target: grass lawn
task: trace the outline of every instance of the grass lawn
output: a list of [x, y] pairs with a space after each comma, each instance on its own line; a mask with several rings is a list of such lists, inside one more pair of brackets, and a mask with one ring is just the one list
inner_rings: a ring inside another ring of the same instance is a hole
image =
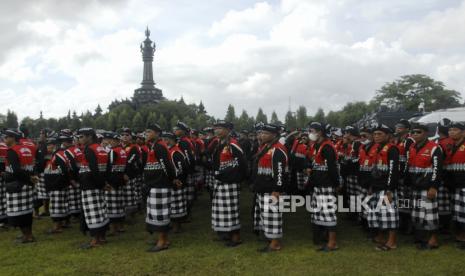
[[258, 242], [252, 231], [252, 222], [250, 218], [251, 194], [243, 189], [242, 198], [242, 232], [244, 244], [236, 248], [226, 248], [220, 243], [212, 241], [213, 235], [210, 226], [209, 200], [206, 192], [199, 198], [194, 209], [192, 223], [184, 225], [184, 233], [171, 235], [172, 246], [169, 250], [158, 253], [145, 253], [150, 236], [145, 232], [144, 217], [140, 215], [137, 223], [127, 228], [127, 232], [120, 236], [107, 239], [109, 243], [104, 247], [87, 251], [78, 249], [79, 245], [88, 240], [80, 233], [77, 225], [60, 235], [52, 236], [43, 233], [53, 224], [49, 218], [34, 221], [34, 232], [38, 242], [33, 244], [17, 245], [12, 242], [19, 232], [12, 229], [0, 233], [0, 275], [62, 275], [66, 274], [97, 275], [107, 274], [120, 275], [201, 274], [206, 275], [229, 274], [338, 274], [434, 274], [439, 275], [464, 273], [463, 263], [465, 252], [455, 248], [454, 243], [441, 237], [442, 245], [440, 249], [429, 252], [420, 252], [416, 250], [409, 237], [400, 237], [398, 250], [388, 252], [379, 252], [374, 250], [374, 245], [366, 239], [366, 235], [351, 222], [341, 221], [338, 229], [339, 251], [328, 253], [316, 252], [312, 240], [308, 214], [304, 211], [286, 215], [282, 252], [263, 255], [257, 252], [257, 248], [264, 247], [264, 242]]

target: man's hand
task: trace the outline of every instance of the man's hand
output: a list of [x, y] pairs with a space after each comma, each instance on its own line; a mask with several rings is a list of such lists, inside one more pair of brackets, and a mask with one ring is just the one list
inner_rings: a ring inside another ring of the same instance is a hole
[[37, 184], [39, 181], [39, 177], [37, 176], [32, 176], [31, 175], [30, 180], [33, 184]]
[[176, 188], [181, 188], [183, 186], [182, 182], [178, 179], [174, 179], [173, 181], [173, 185], [174, 184]]
[[387, 199], [389, 203], [392, 203], [393, 199], [393, 195], [391, 191], [387, 191], [385, 194], [385, 196]]
[[107, 182], [106, 181], [104, 188], [105, 191], [112, 191], [113, 189], [111, 185]]
[[437, 194], [437, 192], [438, 192], [436, 188], [432, 187], [428, 189], [427, 194], [427, 198], [431, 200], [435, 198], [436, 198]]
[[280, 195], [280, 193], [278, 192], [272, 192], [271, 195], [277, 199], [275, 200], [278, 200]]

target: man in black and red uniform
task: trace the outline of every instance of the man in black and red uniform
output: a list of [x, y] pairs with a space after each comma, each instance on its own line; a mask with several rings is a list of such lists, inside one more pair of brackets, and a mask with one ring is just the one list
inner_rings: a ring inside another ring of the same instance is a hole
[[411, 187], [404, 183], [405, 175], [406, 171], [405, 171], [407, 159], [407, 154], [410, 147], [415, 141], [410, 137], [409, 133], [410, 129], [410, 121], [402, 119], [395, 125], [395, 143], [399, 151], [399, 161], [400, 171], [398, 185], [398, 194], [400, 201], [400, 203], [404, 206], [400, 206], [399, 211], [399, 230], [405, 233], [411, 233], [412, 229], [411, 216], [411, 208], [410, 204], [411, 200]]
[[65, 155], [69, 162], [70, 172], [70, 184], [67, 190], [68, 192], [68, 203], [69, 211], [70, 215], [76, 218], [80, 217], [81, 211], [81, 194], [79, 182], [79, 171], [81, 163], [83, 156], [83, 154], [79, 147], [72, 142], [75, 137], [72, 132], [68, 129], [64, 129], [60, 131], [59, 138], [62, 147], [65, 151]]
[[[368, 188], [370, 187], [371, 175], [372, 170], [374, 163], [374, 159], [377, 153], [377, 148], [373, 142], [372, 129], [367, 127], [365, 127], [360, 130], [361, 144], [359, 151], [359, 168], [358, 181], [360, 189], [360, 203], [368, 196]], [[368, 213], [365, 207], [360, 214], [361, 222], [363, 228], [368, 231], [368, 226], [367, 217]]]
[[86, 233], [88, 229], [92, 238], [88, 244], [84, 244], [81, 248], [88, 249], [103, 245], [106, 241], [105, 236], [109, 224], [109, 220], [108, 216], [104, 190], [108, 184], [107, 184], [109, 168], [108, 155], [107, 151], [98, 143], [97, 137], [94, 129], [90, 128], [81, 128], [78, 132], [80, 143], [85, 146], [84, 151], [84, 155], [81, 162], [80, 173], [81, 194], [84, 223], [82, 229]]
[[125, 174], [128, 176], [128, 183], [122, 187], [122, 191], [124, 199], [124, 203], [126, 214], [132, 218], [133, 218], [137, 210], [140, 197], [137, 192], [138, 190], [136, 186], [141, 184], [137, 182], [140, 181], [140, 175], [142, 168], [140, 151], [138, 145], [133, 143], [132, 134], [131, 130], [128, 128], [122, 128], [119, 133], [121, 138], [122, 146], [126, 152], [127, 161]]
[[461, 122], [451, 122], [449, 126], [449, 130], [448, 132], [449, 136], [453, 141], [453, 147], [449, 153], [448, 151], [446, 171], [447, 182], [453, 192], [454, 211], [453, 218], [456, 224], [456, 240], [458, 243], [458, 247], [465, 250], [465, 124]]
[[308, 144], [309, 140], [308, 133], [301, 133], [299, 132], [293, 142], [289, 153], [290, 162], [289, 163], [291, 179], [290, 182], [291, 189], [294, 194], [298, 193], [303, 194], [305, 193], [306, 186], [308, 179], [306, 172], [310, 165], [309, 159], [307, 158]]
[[[359, 165], [358, 161], [359, 157], [358, 155], [361, 144], [358, 140], [359, 138], [359, 131], [355, 127], [351, 126], [346, 126], [343, 130], [343, 154], [341, 157], [341, 167], [340, 171], [347, 189], [347, 202], [350, 204], [351, 208], [355, 207], [357, 202], [356, 198], [360, 195], [360, 187], [358, 181], [358, 177]], [[357, 220], [358, 216], [356, 212], [351, 212], [349, 217], [353, 220]]]
[[7, 156], [5, 164], [5, 181], [7, 210], [6, 211], [10, 225], [21, 228], [22, 236], [17, 242], [28, 243], [35, 241], [32, 232], [32, 223], [34, 191], [33, 185], [38, 182], [38, 177], [33, 174], [35, 158], [35, 154], [30, 147], [19, 143], [22, 134], [14, 129], [9, 129], [4, 132], [5, 136], [5, 143], [8, 147]]
[[179, 120], [173, 129], [174, 133], [178, 138], [178, 143], [179, 147], [187, 159], [188, 169], [187, 184], [185, 190], [187, 194], [188, 206], [188, 216], [190, 216], [191, 208], [192, 210], [192, 205], [196, 197], [195, 183], [194, 176], [196, 163], [195, 156], [195, 149], [194, 145], [192, 141], [188, 135], [190, 130], [187, 124], [181, 122]]
[[111, 148], [109, 155], [109, 162], [111, 165], [111, 170], [109, 174], [108, 182], [110, 187], [105, 192], [105, 197], [107, 205], [108, 215], [111, 227], [111, 235], [116, 235], [125, 231], [123, 225], [125, 215], [125, 211], [123, 191], [123, 187], [126, 183], [125, 173], [126, 169], [127, 159], [126, 151], [122, 147], [120, 141], [120, 136], [116, 133], [112, 132], [108, 132], [104, 134], [109, 141]]
[[70, 172], [69, 161], [65, 155], [65, 151], [62, 147], [61, 149], [59, 140], [55, 138], [47, 138], [47, 153], [51, 155], [51, 159], [46, 161], [44, 172], [44, 178], [45, 188], [50, 198], [50, 216], [55, 225], [54, 227], [47, 232], [50, 234], [55, 234], [62, 233], [67, 221], [69, 217], [69, 213], [68, 188], [70, 184]]
[[416, 236], [416, 240], [420, 242], [417, 249], [426, 250], [438, 248], [437, 232], [439, 225], [439, 217], [437, 195], [439, 185], [442, 171], [442, 152], [438, 144], [432, 141], [428, 140], [428, 126], [423, 123], [413, 123], [411, 126], [412, 137], [415, 141], [410, 148], [407, 154], [406, 182], [412, 189], [412, 213], [411, 215]]
[[184, 155], [177, 145], [177, 137], [171, 132], [162, 132], [162, 138], [168, 147], [169, 151], [169, 158], [175, 170], [175, 178], [179, 180], [178, 185], [173, 186], [171, 195], [170, 218], [174, 233], [181, 233], [181, 224], [187, 215], [187, 201], [185, 193], [182, 188], [186, 181], [186, 172], [187, 168], [186, 159]]
[[[309, 126], [310, 133], [308, 138], [315, 143], [313, 147], [313, 161], [311, 167], [311, 172], [309, 178], [309, 183], [312, 193], [312, 199], [311, 204], [312, 210], [311, 219], [314, 230], [314, 242], [320, 244], [323, 240], [327, 240], [327, 243], [318, 248], [318, 251], [326, 252], [333, 251], [338, 249], [336, 236], [337, 216], [335, 206], [330, 205], [331, 202], [336, 203], [335, 198], [336, 192], [339, 186], [339, 175], [337, 167], [337, 157], [336, 150], [332, 142], [328, 137], [328, 133], [324, 124], [317, 122], [312, 122]], [[323, 234], [328, 236], [323, 238]]]
[[247, 165], [245, 156], [237, 140], [229, 136], [233, 128], [232, 123], [219, 120], [214, 126], [215, 136], [218, 137], [219, 141], [212, 154], [213, 166], [215, 180], [212, 193], [212, 207], [211, 211], [212, 217], [212, 229], [225, 240], [227, 241], [226, 245], [230, 247], [234, 247], [242, 243], [240, 236], [240, 210], [239, 206], [240, 184], [245, 178], [247, 173]]
[[146, 228], [149, 233], [159, 232], [159, 234], [153, 246], [147, 252], [159, 252], [168, 249], [169, 245], [168, 236], [170, 225], [171, 193], [174, 186], [180, 188], [182, 183], [175, 175], [175, 170], [170, 159], [169, 151], [167, 146], [160, 138], [162, 131], [161, 127], [156, 124], [150, 124], [147, 128], [146, 133], [146, 137], [151, 146], [150, 147], [144, 170], [144, 179], [147, 189], [149, 189], [147, 200]]
[[143, 175], [145, 164], [146, 163], [144, 163], [147, 158], [149, 150], [149, 146], [146, 142], [144, 131], [136, 134], [136, 144], [137, 144], [140, 156], [139, 161], [140, 161], [139, 168], [140, 166], [139, 172], [137, 178], [137, 180], [140, 184], [140, 198], [141, 210], [146, 207], [145, 206], [147, 195], [143, 193], [146, 189], [143, 188], [145, 184], [144, 183]]
[[282, 213], [277, 204], [272, 204], [278, 202], [281, 193], [285, 192], [288, 176], [288, 156], [287, 149], [279, 141], [281, 128], [273, 124], [265, 124], [260, 127], [260, 139], [263, 144], [256, 157], [256, 164], [252, 173], [254, 182], [253, 187], [256, 194], [256, 201], [254, 207], [254, 229], [263, 233], [269, 241], [267, 246], [259, 250], [262, 253], [282, 250], [280, 240], [283, 235], [283, 228]]
[[194, 180], [195, 186], [197, 191], [201, 191], [204, 185], [204, 169], [200, 161], [202, 156], [204, 153], [205, 149], [205, 145], [203, 140], [199, 138], [199, 131], [193, 128], [190, 132], [190, 139], [194, 146], [194, 150], [195, 160], [197, 160], [195, 167]]
[[5, 135], [1, 134], [2, 136], [0, 139], [0, 229], [8, 229], [8, 225], [7, 223], [8, 221], [6, 211], [7, 206], [6, 203], [6, 195], [4, 178], [5, 170], [5, 164], [7, 156], [8, 147], [4, 142], [4, 136]]
[[[450, 234], [450, 224], [452, 216], [451, 203], [451, 190], [448, 182], [445, 176], [447, 170], [443, 169], [442, 174], [441, 181], [438, 188], [438, 192], [437, 196], [439, 213], [439, 228], [441, 233], [446, 234]], [[437, 129], [438, 138], [436, 139], [436, 143], [438, 143], [441, 148], [443, 156], [443, 168], [446, 168], [448, 164], [448, 160], [447, 157], [449, 156], [454, 144], [454, 142], [449, 136], [448, 132], [449, 128], [450, 120], [445, 118], [438, 122]]]
[[[397, 208], [397, 185], [399, 177], [399, 150], [391, 141], [392, 130], [387, 126], [378, 122], [373, 129], [373, 137], [377, 151], [374, 158], [370, 185], [368, 193], [371, 197], [369, 201], [368, 222], [369, 227], [375, 234], [374, 242], [378, 243], [377, 250], [387, 251], [397, 248], [397, 235], [396, 231], [399, 225], [399, 216]], [[388, 238], [386, 242], [385, 235], [386, 230], [388, 233]]]
[[218, 138], [214, 136], [214, 132], [213, 128], [209, 127], [208, 127], [204, 129], [204, 130], [206, 134], [204, 142], [205, 146], [206, 145], [204, 153], [202, 157], [202, 162], [204, 166], [205, 170], [205, 181], [206, 187], [210, 194], [210, 198], [211, 200], [213, 195], [212, 193], [212, 189], [215, 181], [214, 176], [214, 172], [212, 166], [212, 153], [215, 147], [217, 146], [218, 142]]

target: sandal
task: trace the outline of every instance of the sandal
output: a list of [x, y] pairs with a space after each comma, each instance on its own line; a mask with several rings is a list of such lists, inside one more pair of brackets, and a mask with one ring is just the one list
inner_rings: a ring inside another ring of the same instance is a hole
[[417, 249], [422, 250], [432, 250], [437, 249], [440, 247], [437, 245], [431, 245], [427, 243], [422, 243], [418, 245], [417, 244]]
[[266, 246], [266, 247], [256, 250], [261, 253], [267, 253], [276, 252], [281, 250], [281, 248], [273, 248], [269, 246]]
[[398, 247], [393, 247], [387, 246], [385, 243], [384, 245], [380, 245], [375, 248], [376, 250], [381, 251], [390, 251], [395, 249]]
[[322, 247], [317, 249], [318, 252], [329, 252], [336, 251], [340, 248], [336, 246], [337, 247], [331, 248], [326, 245], [325, 245]]
[[242, 240], [236, 241], [232, 241], [232, 240], [225, 243], [226, 247], [236, 247], [242, 244]]
[[166, 246], [160, 246], [156, 245], [151, 247], [146, 251], [149, 252], [155, 253], [160, 252], [166, 250], [170, 247]]

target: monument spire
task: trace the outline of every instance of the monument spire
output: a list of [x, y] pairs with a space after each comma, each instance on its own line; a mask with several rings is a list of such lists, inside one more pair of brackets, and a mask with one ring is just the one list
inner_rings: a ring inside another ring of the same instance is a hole
[[136, 89], [134, 95], [133, 100], [136, 105], [136, 107], [147, 103], [156, 103], [164, 99], [161, 90], [155, 87], [155, 84], [153, 76], [153, 68], [152, 66], [156, 49], [155, 43], [150, 40], [150, 35], [151, 33], [147, 25], [145, 32], [146, 39], [141, 43], [140, 48], [140, 52], [142, 53], [143, 67], [143, 76], [140, 88]]

